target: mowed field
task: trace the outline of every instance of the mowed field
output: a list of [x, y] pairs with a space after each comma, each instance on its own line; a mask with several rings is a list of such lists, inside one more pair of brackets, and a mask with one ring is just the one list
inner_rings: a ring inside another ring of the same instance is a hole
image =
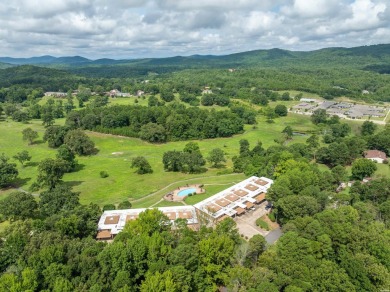
[[[131, 201], [135, 207], [147, 207], [160, 201], [163, 195], [172, 189], [166, 187], [170, 185], [174, 188], [187, 183], [205, 183], [207, 193], [201, 197], [211, 195], [245, 178], [242, 174], [225, 175], [223, 169], [208, 168], [208, 172], [197, 174], [189, 174], [166, 172], [163, 169], [162, 157], [164, 152], [171, 150], [182, 150], [188, 141], [171, 142], [164, 144], [151, 144], [136, 138], [121, 137], [91, 132], [87, 132], [96, 145], [99, 151], [97, 155], [85, 157], [77, 157], [79, 167], [76, 172], [65, 174], [63, 181], [72, 186], [74, 191], [80, 192], [80, 199], [82, 203], [94, 202], [102, 206], [109, 203], [118, 203], [125, 200]], [[17, 187], [27, 190], [36, 179], [38, 162], [49, 157], [55, 157], [57, 150], [49, 148], [42, 140], [45, 129], [39, 120], [32, 121], [28, 124], [17, 123], [10, 120], [0, 121], [0, 152], [10, 157], [23, 150], [28, 150], [32, 157], [32, 161], [22, 168], [19, 163], [12, 159], [18, 166], [20, 179], [16, 183]], [[267, 124], [261, 116], [256, 127], [246, 126], [245, 133], [228, 138], [197, 140], [203, 156], [207, 157], [209, 151], [214, 148], [222, 148], [227, 159], [226, 169], [232, 168], [231, 158], [238, 153], [240, 139], [248, 139], [252, 148], [258, 142], [262, 142], [265, 148], [275, 144], [274, 139], [282, 137], [281, 131], [288, 125], [298, 132], [314, 130], [308, 117], [297, 115], [290, 115], [287, 117], [279, 118], [272, 124]], [[131, 159], [136, 156], [143, 156], [147, 158], [154, 170], [154, 174], [138, 175], [130, 167]], [[28, 146], [26, 141], [22, 140], [22, 129], [30, 127], [39, 132], [39, 138], [35, 144]], [[295, 136], [292, 142], [303, 142], [308, 138], [304, 136]], [[0, 197], [4, 197], [13, 190], [9, 189], [0, 191]], [[101, 178], [99, 174], [101, 170], [108, 172], [109, 177]], [[56, 120], [56, 124], [64, 124], [64, 119]], [[190, 204], [197, 199], [188, 198]]]

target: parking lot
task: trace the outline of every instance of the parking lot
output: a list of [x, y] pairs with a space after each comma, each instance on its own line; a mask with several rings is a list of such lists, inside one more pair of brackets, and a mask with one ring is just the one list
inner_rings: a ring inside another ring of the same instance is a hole
[[250, 238], [254, 235], [259, 234], [263, 236], [265, 236], [271, 231], [268, 231], [261, 229], [257, 226], [256, 225], [256, 220], [264, 215], [268, 213], [268, 212], [265, 208], [268, 202], [264, 202], [258, 206], [256, 206], [256, 209], [252, 211], [252, 210], [234, 219], [236, 222], [238, 230], [239, 228], [239, 233], [246, 237]]

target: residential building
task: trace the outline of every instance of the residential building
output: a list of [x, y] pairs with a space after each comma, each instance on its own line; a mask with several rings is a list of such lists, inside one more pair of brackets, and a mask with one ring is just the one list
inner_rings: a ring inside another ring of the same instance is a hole
[[[105, 211], [102, 215], [98, 223], [98, 233], [96, 238], [100, 240], [109, 240], [113, 239], [116, 235], [122, 231], [126, 223], [126, 222], [137, 219], [140, 213], [144, 212], [148, 208], [141, 208], [139, 209], [135, 209], [115, 210]], [[159, 207], [158, 209], [166, 215], [174, 226], [175, 220], [180, 218], [186, 220], [189, 227], [194, 229], [198, 229], [198, 219], [197, 215], [196, 210], [193, 206], [175, 206], [173, 207]]]
[[233, 217], [241, 215], [254, 206], [254, 204], [259, 204], [266, 200], [265, 196], [269, 188], [272, 184], [273, 180], [263, 177], [253, 176], [245, 180], [206, 199], [194, 205], [194, 207], [206, 214], [211, 220], [220, 221], [227, 217]]
[[378, 150], [369, 150], [364, 152], [364, 156], [365, 158], [373, 161], [379, 163], [383, 163], [387, 158], [386, 153], [383, 152]]
[[45, 92], [44, 95], [46, 96], [50, 96], [60, 98], [66, 97], [67, 95], [67, 93], [63, 92]]
[[[228, 217], [235, 217], [243, 214], [254, 208], [256, 204], [262, 204], [266, 199], [266, 195], [267, 191], [274, 181], [264, 177], [253, 176], [210, 197], [192, 206], [159, 207], [158, 209], [166, 215], [171, 222], [172, 226], [175, 227], [175, 220], [180, 218], [187, 220], [187, 226], [195, 230], [199, 229], [200, 222], [213, 224], [219, 222]], [[98, 223], [98, 233], [96, 238], [99, 240], [112, 240], [117, 234], [123, 230], [126, 222], [137, 219], [140, 214], [149, 208], [141, 208], [137, 209], [115, 210], [105, 211], [102, 215]]]

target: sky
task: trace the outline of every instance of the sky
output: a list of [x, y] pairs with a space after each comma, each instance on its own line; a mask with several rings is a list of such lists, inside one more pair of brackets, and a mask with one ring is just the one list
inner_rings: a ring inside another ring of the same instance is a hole
[[206, 54], [221, 55], [259, 49], [278, 48], [299, 51], [306, 51], [329, 47], [352, 47], [366, 45], [390, 43], [390, 0], [0, 0], [0, 56], [25, 57], [48, 55], [59, 56], [72, 56], [79, 55], [92, 59], [103, 58], [126, 59], [153, 57], [186, 56], [195, 54], [208, 55]]

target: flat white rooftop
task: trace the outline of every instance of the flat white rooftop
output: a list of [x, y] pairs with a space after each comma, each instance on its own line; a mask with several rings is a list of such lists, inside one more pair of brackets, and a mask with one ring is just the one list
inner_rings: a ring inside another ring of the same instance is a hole
[[262, 177], [253, 176], [200, 202], [193, 206], [216, 219], [225, 215], [232, 216], [240, 212], [251, 204], [249, 203], [259, 202], [265, 199], [265, 194], [274, 181], [264, 177]]
[[[220, 192], [192, 206], [183, 206], [161, 207], [157, 208], [167, 216], [173, 225], [175, 220], [179, 218], [187, 220], [187, 225], [192, 226], [199, 223], [197, 215], [197, 209], [202, 211], [215, 219], [220, 220], [225, 217], [243, 214], [246, 209], [253, 207], [253, 203], [261, 203], [265, 198], [265, 194], [274, 181], [264, 177], [253, 176]], [[139, 214], [150, 208], [140, 208], [138, 209], [112, 210], [103, 212], [98, 224], [98, 239], [100, 233], [102, 238], [112, 237], [122, 231], [127, 221], [138, 219]]]
[[[143, 212], [148, 209], [154, 209], [152, 208], [140, 208], [138, 209], [112, 210], [104, 212], [101, 217], [98, 224], [98, 231], [103, 230], [111, 230], [111, 234], [115, 235], [122, 231], [127, 221], [134, 220], [138, 218], [139, 214]], [[171, 207], [159, 207], [158, 209], [164, 213], [170, 219], [173, 224], [176, 219], [180, 218], [187, 220], [187, 224], [197, 224], [198, 221], [195, 209], [193, 206], [175, 206]]]

